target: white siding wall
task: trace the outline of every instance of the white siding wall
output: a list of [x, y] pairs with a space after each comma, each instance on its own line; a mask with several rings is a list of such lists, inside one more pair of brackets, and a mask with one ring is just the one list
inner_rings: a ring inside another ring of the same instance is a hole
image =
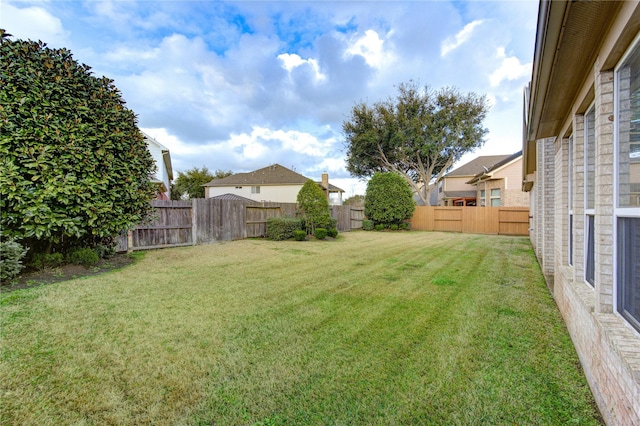
[[162, 148], [153, 142], [152, 142], [147, 139], [147, 143], [148, 149], [152, 156], [154, 160], [157, 169], [155, 175], [158, 179], [163, 182], [168, 191], [167, 192], [168, 196], [170, 188], [170, 183], [168, 173], [163, 158], [162, 152]]
[[298, 185], [260, 185], [260, 194], [252, 193], [252, 186], [248, 185], [223, 187], [206, 187], [206, 197], [209, 198], [225, 194], [234, 194], [260, 202], [264, 201], [269, 202], [296, 203], [298, 193], [302, 187], [302, 184]]

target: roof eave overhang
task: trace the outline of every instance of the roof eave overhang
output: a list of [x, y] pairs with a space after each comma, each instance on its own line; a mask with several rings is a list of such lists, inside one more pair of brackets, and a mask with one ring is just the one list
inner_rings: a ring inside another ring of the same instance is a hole
[[[554, 66], [556, 62], [565, 21], [570, 4], [570, 2], [542, 0], [539, 7], [532, 78], [528, 100], [526, 115], [525, 141], [534, 141], [540, 138], [539, 134], [542, 123], [543, 111], [549, 97], [549, 90]], [[523, 150], [527, 148], [523, 145]]]

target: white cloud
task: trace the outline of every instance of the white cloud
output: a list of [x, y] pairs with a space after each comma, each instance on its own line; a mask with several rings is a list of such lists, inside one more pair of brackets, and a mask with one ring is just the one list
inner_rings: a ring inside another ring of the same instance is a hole
[[506, 55], [504, 47], [500, 47], [497, 51], [496, 58], [502, 61], [500, 65], [489, 77], [490, 83], [492, 87], [496, 87], [504, 80], [517, 80], [521, 78], [530, 77], [531, 71], [532, 63], [521, 64], [518, 58], [514, 56], [508, 57]]
[[323, 157], [334, 142], [333, 138], [322, 141], [312, 134], [300, 131], [291, 130], [287, 131], [281, 130], [273, 130], [263, 127], [255, 126], [250, 134], [234, 134], [231, 138], [231, 144], [235, 147], [251, 147], [256, 149], [265, 142], [276, 142], [280, 144], [283, 149], [297, 153], [310, 156]]
[[[379, 35], [376, 31], [370, 29], [365, 31], [364, 35], [354, 40], [352, 40], [350, 45], [345, 52], [346, 57], [359, 55], [363, 57], [369, 66], [379, 69], [393, 61], [394, 57], [392, 53], [384, 50], [384, 46], [385, 40], [381, 39]], [[386, 37], [392, 36], [393, 32], [389, 32]]]
[[468, 24], [459, 32], [455, 36], [447, 38], [441, 45], [441, 56], [443, 57], [453, 50], [457, 48], [466, 42], [470, 39], [473, 33], [474, 29], [484, 22], [484, 20], [475, 20]]
[[20, 8], [15, 7], [10, 4], [4, 2], [0, 6], [2, 14], [2, 26], [7, 32], [20, 39], [42, 40], [52, 47], [63, 47], [68, 41], [68, 34], [63, 28], [62, 22], [43, 8], [34, 6], [30, 7]]
[[298, 54], [288, 54], [286, 53], [278, 55], [278, 57], [282, 62], [285, 69], [290, 72], [294, 69], [301, 66], [307, 65], [311, 67], [314, 72], [315, 77], [316, 81], [323, 81], [327, 79], [326, 75], [321, 72], [318, 63], [316, 59], [311, 58], [306, 60], [301, 58]]

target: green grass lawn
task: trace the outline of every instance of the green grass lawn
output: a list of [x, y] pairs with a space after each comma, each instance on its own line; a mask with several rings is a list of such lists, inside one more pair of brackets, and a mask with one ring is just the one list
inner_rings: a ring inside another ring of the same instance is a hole
[[0, 294], [2, 346], [0, 369], [0, 424], [73, 424], [332, 425], [336, 424], [519, 425], [600, 424], [600, 418], [564, 324], [547, 289], [527, 238], [418, 232], [354, 232], [340, 235], [336, 241], [278, 242], [251, 240], [147, 252], [139, 262], [117, 272]]

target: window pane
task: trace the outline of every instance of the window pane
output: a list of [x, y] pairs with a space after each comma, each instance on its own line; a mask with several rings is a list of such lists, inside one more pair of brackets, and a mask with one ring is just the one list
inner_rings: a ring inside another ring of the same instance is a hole
[[499, 197], [500, 195], [500, 190], [499, 188], [497, 189], [491, 189], [491, 197]]
[[569, 225], [568, 236], [568, 251], [569, 249], [568, 257], [568, 261], [569, 265], [573, 265], [573, 214], [569, 214], [569, 222], [568, 227]]
[[569, 211], [573, 211], [573, 150], [573, 135], [569, 138], [568, 147], [568, 164], [567, 168], [568, 182], [567, 186], [568, 192], [568, 207]]
[[618, 310], [634, 327], [640, 331], [640, 218], [618, 218], [618, 251], [617, 255], [618, 259]]
[[591, 108], [585, 117], [585, 147], [586, 151], [585, 155], [586, 169], [585, 173], [586, 177], [586, 186], [585, 190], [586, 194], [586, 209], [594, 209], [595, 207], [594, 199], [595, 181], [595, 109]]
[[618, 174], [618, 207], [635, 207], [640, 206], [640, 48], [636, 48], [618, 72], [618, 98], [619, 120], [618, 157], [619, 161]]
[[595, 252], [595, 238], [594, 234], [595, 228], [595, 221], [593, 215], [586, 215], [587, 227], [587, 240], [586, 255], [585, 276], [585, 280], [594, 287], [595, 265]]

